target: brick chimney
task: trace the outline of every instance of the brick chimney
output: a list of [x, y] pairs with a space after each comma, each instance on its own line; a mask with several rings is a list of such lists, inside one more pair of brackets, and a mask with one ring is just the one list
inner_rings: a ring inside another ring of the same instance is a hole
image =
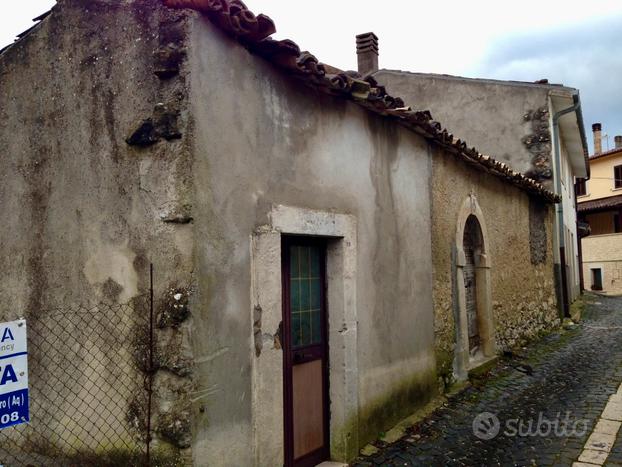
[[602, 153], [602, 149], [601, 128], [601, 123], [595, 123], [592, 125], [594, 144], [594, 155], [597, 155]]
[[622, 135], [618, 135], [614, 137], [615, 145], [615, 149], [618, 149], [622, 148]]
[[379, 70], [378, 59], [379, 52], [378, 43], [378, 37], [372, 32], [356, 35], [356, 46], [358, 62], [358, 71], [361, 75], [365, 76]]

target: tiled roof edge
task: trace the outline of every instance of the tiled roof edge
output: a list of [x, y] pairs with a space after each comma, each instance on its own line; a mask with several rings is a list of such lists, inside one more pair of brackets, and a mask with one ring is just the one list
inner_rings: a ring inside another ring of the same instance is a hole
[[487, 155], [480, 154], [475, 148], [469, 148], [465, 142], [456, 138], [433, 119], [429, 111], [415, 111], [405, 105], [402, 98], [389, 95], [384, 86], [379, 85], [372, 76], [363, 77], [356, 72], [335, 72], [339, 70], [320, 63], [314, 55], [300, 49], [296, 43], [290, 40], [274, 40], [270, 36], [276, 32], [275, 24], [268, 16], [261, 14], [256, 16], [240, 0], [162, 0], [164, 5], [173, 8], [190, 8], [205, 15], [222, 30], [236, 39], [253, 53], [261, 56], [294, 77], [325, 93], [349, 99], [375, 113], [393, 119], [472, 165], [551, 203], [560, 202], [560, 197], [532, 179]]
[[583, 213], [591, 211], [596, 211], [605, 209], [618, 207], [622, 206], [622, 195], [617, 195], [580, 202], [577, 205], [577, 211]]
[[591, 161], [599, 159], [607, 156], [614, 155], [618, 153], [622, 154], [622, 148], [613, 148], [599, 154], [597, 154], [593, 155], [588, 158], [588, 161]]
[[14, 46], [19, 43], [31, 33], [51, 14], [54, 9], [56, 5], [31, 20], [35, 23], [31, 27], [24, 31], [18, 34], [13, 42], [6, 45], [0, 47], [0, 55], [7, 51]]

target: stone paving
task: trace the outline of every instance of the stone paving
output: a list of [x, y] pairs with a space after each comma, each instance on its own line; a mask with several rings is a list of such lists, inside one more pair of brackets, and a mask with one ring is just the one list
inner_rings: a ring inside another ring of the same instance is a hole
[[622, 466], [622, 433], [618, 433], [617, 441], [614, 445], [608, 457], [605, 465], [612, 466]]
[[[523, 350], [521, 354], [504, 357], [499, 365], [486, 376], [449, 401], [429, 417], [409, 430], [403, 438], [392, 444], [375, 443], [381, 449], [374, 455], [357, 459], [354, 467], [394, 466], [571, 466], [579, 457], [610, 397], [617, 392], [622, 380], [622, 298], [591, 296], [580, 324], [547, 336]], [[615, 440], [604, 465], [622, 467], [622, 431]], [[479, 437], [473, 433], [476, 426]]]

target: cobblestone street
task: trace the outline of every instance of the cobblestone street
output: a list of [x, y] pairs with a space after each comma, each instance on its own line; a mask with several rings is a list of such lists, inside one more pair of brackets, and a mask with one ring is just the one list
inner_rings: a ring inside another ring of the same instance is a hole
[[[525, 349], [521, 355], [508, 356], [486, 377], [450, 400], [432, 415], [409, 430], [403, 438], [393, 444], [382, 445], [378, 453], [368, 457], [361, 457], [353, 464], [358, 467], [381, 466], [570, 466], [577, 461], [610, 397], [617, 392], [622, 382], [622, 298], [588, 296], [582, 321], [572, 328], [549, 335]], [[487, 440], [476, 437], [473, 432], [473, 420], [481, 413], [495, 414], [500, 423], [499, 434]], [[605, 462], [605, 466], [622, 466], [622, 433], [618, 432], [618, 436]]]

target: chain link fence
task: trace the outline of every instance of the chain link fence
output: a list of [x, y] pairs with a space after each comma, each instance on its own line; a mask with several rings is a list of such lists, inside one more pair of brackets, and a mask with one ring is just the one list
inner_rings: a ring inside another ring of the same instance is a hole
[[5, 467], [39, 466], [150, 466], [152, 365], [154, 344], [153, 323], [153, 300], [151, 295], [136, 298], [127, 304], [112, 304], [80, 305], [42, 311], [27, 317], [30, 406], [30, 422], [0, 430], [0, 464]]

